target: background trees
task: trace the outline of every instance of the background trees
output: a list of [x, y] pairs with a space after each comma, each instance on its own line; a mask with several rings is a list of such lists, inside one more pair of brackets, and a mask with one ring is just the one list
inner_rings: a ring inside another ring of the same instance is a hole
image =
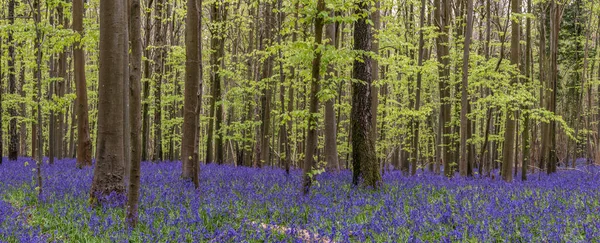
[[[446, 175], [451, 176], [455, 170], [491, 175], [491, 171], [504, 167], [503, 176], [509, 181], [510, 174], [544, 170], [551, 174], [560, 166], [574, 166], [575, 158], [588, 158], [587, 164], [597, 160], [599, 119], [599, 7], [590, 0], [525, 2], [504, 0], [490, 1], [406, 1], [384, 0], [366, 7], [360, 2], [324, 1], [325, 11], [319, 11], [316, 3], [297, 0], [266, 1], [226, 0], [204, 1], [197, 12], [210, 24], [199, 26], [198, 44], [187, 44], [183, 34], [187, 32], [187, 2], [147, 0], [141, 2], [140, 29], [131, 31], [142, 36], [141, 91], [122, 95], [133, 102], [141, 95], [141, 116], [136, 119], [135, 103], [130, 104], [131, 124], [141, 120], [141, 159], [183, 160], [197, 149], [198, 157], [208, 162], [252, 166], [302, 167], [306, 160], [314, 160], [314, 168], [357, 169], [355, 153], [368, 152], [373, 171], [402, 169], [413, 174], [420, 168], [440, 172], [441, 163]], [[22, 0], [0, 0], [5, 8], [0, 12], [2, 121], [2, 154], [31, 156], [38, 152], [46, 155], [78, 157], [78, 167], [90, 166], [92, 155], [100, 156], [99, 146], [103, 115], [99, 94], [104, 88], [98, 77], [105, 74], [99, 70], [99, 1], [42, 1], [39, 22], [40, 48], [35, 48], [32, 7]], [[209, 65], [207, 73], [199, 69], [198, 80], [211, 80], [197, 93], [187, 82], [188, 45], [209, 46], [209, 50], [198, 55], [198, 66]], [[369, 111], [365, 108], [359, 116], [359, 103], [370, 105], [372, 144], [359, 151], [356, 146], [362, 136], [354, 127]], [[354, 103], [353, 99], [364, 87], [365, 95], [379, 91], [375, 99]], [[36, 89], [36, 50], [43, 54], [40, 61], [40, 94]], [[320, 42], [314, 24], [323, 18], [325, 35]], [[317, 54], [322, 57], [316, 74], [312, 64]], [[192, 115], [200, 117], [197, 126], [187, 122]], [[370, 62], [377, 62], [369, 68], [361, 66]], [[377, 50], [367, 46], [366, 42], [377, 45]], [[131, 41], [132, 62], [135, 44]], [[313, 84], [321, 88], [311, 93]], [[195, 106], [191, 94], [200, 102]], [[135, 74], [133, 64], [127, 71]], [[39, 106], [33, 101], [42, 98]]]

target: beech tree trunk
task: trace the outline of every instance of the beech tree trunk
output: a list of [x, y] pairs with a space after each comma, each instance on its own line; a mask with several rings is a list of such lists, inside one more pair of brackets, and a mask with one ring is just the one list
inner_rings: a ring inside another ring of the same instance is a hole
[[465, 34], [463, 56], [462, 77], [461, 92], [460, 127], [460, 156], [459, 171], [461, 176], [467, 176], [470, 161], [468, 159], [468, 147], [467, 141], [470, 137], [470, 132], [468, 128], [469, 121], [467, 117], [467, 113], [469, 110], [468, 83], [469, 71], [470, 45], [473, 27], [473, 0], [467, 0], [467, 12], [466, 29]]
[[312, 63], [312, 76], [310, 84], [311, 90], [310, 88], [309, 114], [307, 120], [307, 124], [308, 128], [306, 141], [305, 154], [303, 169], [303, 194], [305, 195], [309, 193], [312, 182], [314, 179], [314, 175], [310, 175], [312, 170], [315, 165], [315, 153], [317, 149], [318, 141], [317, 128], [318, 126], [317, 121], [317, 117], [319, 110], [319, 104], [317, 95], [320, 88], [320, 70], [322, 54], [319, 48], [322, 42], [324, 22], [324, 18], [322, 17], [321, 12], [325, 11], [325, 4], [324, 0], [318, 0], [317, 5], [317, 15], [315, 19], [315, 43], [313, 49], [315, 53], [315, 56]]
[[[514, 109], [517, 107], [511, 107], [510, 104], [507, 108], [504, 137], [502, 164], [502, 169], [501, 173], [504, 180], [508, 182], [512, 182], [513, 176], [512, 171], [514, 162], [515, 154], [516, 117], [519, 115]], [[520, 14], [521, 9], [520, 4], [520, 0], [512, 0], [511, 7], [511, 60], [511, 64], [519, 67], [520, 51], [520, 18], [514, 15]], [[511, 85], [518, 83], [518, 76], [516, 76], [511, 80]]]
[[198, 101], [197, 96], [202, 94], [199, 91], [201, 60], [199, 48], [200, 44], [200, 11], [201, 1], [194, 1], [187, 1], [186, 30], [185, 34], [186, 48], [186, 62], [184, 96], [184, 122], [183, 127], [181, 155], [182, 165], [182, 176], [184, 179], [193, 180], [196, 175], [195, 172], [198, 165], [198, 161], [194, 160], [194, 152], [197, 146], [197, 122], [199, 114], [196, 113], [197, 107], [201, 105]]
[[[92, 165], [92, 160], [91, 156], [92, 150], [92, 145], [90, 137], [89, 119], [88, 112], [87, 87], [85, 75], [85, 58], [82, 44], [76, 41], [73, 46], [74, 72], [74, 76], [76, 88], [77, 132], [77, 168], [81, 168]], [[73, 30], [78, 33], [82, 38], [83, 34], [83, 17], [84, 9], [83, 0], [73, 0]]]
[[437, 54], [438, 61], [440, 65], [438, 72], [440, 81], [438, 83], [440, 95], [440, 110], [438, 126], [438, 136], [442, 137], [438, 141], [442, 143], [438, 145], [438, 149], [443, 150], [440, 154], [444, 170], [446, 176], [453, 176], [454, 170], [451, 166], [453, 157], [450, 148], [450, 140], [451, 128], [449, 123], [451, 119], [451, 105], [449, 100], [450, 96], [449, 77], [450, 77], [449, 52], [449, 25], [451, 21], [450, 11], [451, 11], [449, 1], [434, 0], [435, 10], [434, 8], [435, 22], [440, 33], [436, 38]]
[[129, 227], [133, 228], [137, 225], [138, 219], [138, 207], [140, 183], [141, 141], [141, 67], [142, 55], [141, 24], [141, 7], [140, 0], [128, 0], [129, 10], [129, 40], [131, 47], [131, 54], [129, 60], [129, 89], [124, 92], [130, 95], [129, 106], [131, 142], [129, 177], [129, 182], [127, 204], [127, 222]]
[[123, 127], [124, 118], [122, 109], [124, 108], [123, 84], [124, 68], [127, 64], [125, 61], [124, 48], [127, 26], [125, 15], [126, 2], [117, 0], [105, 0], [100, 3], [99, 71], [98, 100], [98, 131], [97, 158], [90, 195], [91, 204], [95, 205], [108, 203], [107, 196], [113, 193], [115, 197], [110, 199], [118, 199], [124, 196], [125, 190], [123, 180], [124, 172]]

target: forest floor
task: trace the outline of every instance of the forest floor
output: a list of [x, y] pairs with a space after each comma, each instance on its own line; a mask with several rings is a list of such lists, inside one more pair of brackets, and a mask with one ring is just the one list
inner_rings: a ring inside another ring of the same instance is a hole
[[43, 195], [38, 201], [34, 177], [35, 164], [26, 157], [13, 162], [5, 161], [0, 167], [0, 242], [281, 242], [466, 242], [600, 242], [600, 168], [592, 167], [561, 171], [555, 175], [535, 174], [529, 176], [529, 181], [508, 183], [487, 178], [447, 178], [425, 172], [413, 177], [406, 177], [398, 172], [385, 173], [384, 186], [378, 191], [350, 187], [351, 173], [347, 171], [335, 174], [324, 173], [317, 176], [318, 183], [306, 198], [300, 193], [301, 171], [295, 170], [288, 176], [283, 170], [270, 168], [259, 169], [228, 166], [207, 165], [201, 166], [200, 189], [194, 190], [193, 185], [180, 179], [181, 164], [173, 162], [155, 163], [142, 162], [139, 225], [134, 231], [125, 228], [123, 202], [100, 208], [90, 208], [88, 201], [93, 172], [92, 168], [76, 169], [74, 159], [60, 160], [54, 165], [43, 165]]

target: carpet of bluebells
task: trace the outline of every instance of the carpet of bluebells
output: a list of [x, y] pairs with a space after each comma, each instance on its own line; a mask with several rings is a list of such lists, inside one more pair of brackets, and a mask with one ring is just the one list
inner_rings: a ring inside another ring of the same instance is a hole
[[324, 173], [317, 176], [318, 183], [308, 197], [300, 194], [301, 171], [295, 170], [288, 177], [283, 170], [271, 168], [258, 169], [228, 166], [206, 165], [201, 167], [201, 189], [194, 190], [193, 185], [180, 179], [181, 162], [142, 163], [139, 226], [133, 230], [125, 228], [123, 207], [108, 206], [91, 209], [88, 200], [93, 171], [89, 168], [81, 170], [75, 168], [75, 161], [70, 159], [43, 166], [43, 196], [38, 199], [33, 178], [35, 164], [28, 157], [11, 162], [5, 159], [0, 168], [0, 242], [301, 242], [305, 241], [340, 242], [600, 242], [600, 168], [582, 167], [576, 170], [563, 170], [554, 175], [532, 174], [529, 181], [508, 183], [487, 178], [448, 178], [423, 172], [414, 177], [406, 177], [397, 171], [383, 175], [385, 185], [380, 191], [350, 187], [351, 173], [347, 171], [335, 174]]

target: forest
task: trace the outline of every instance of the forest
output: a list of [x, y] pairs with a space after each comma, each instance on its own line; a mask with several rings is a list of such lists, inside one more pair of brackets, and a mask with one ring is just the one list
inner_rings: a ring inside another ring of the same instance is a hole
[[0, 0], [0, 242], [449, 242], [600, 242], [600, 1], [587, 0]]

